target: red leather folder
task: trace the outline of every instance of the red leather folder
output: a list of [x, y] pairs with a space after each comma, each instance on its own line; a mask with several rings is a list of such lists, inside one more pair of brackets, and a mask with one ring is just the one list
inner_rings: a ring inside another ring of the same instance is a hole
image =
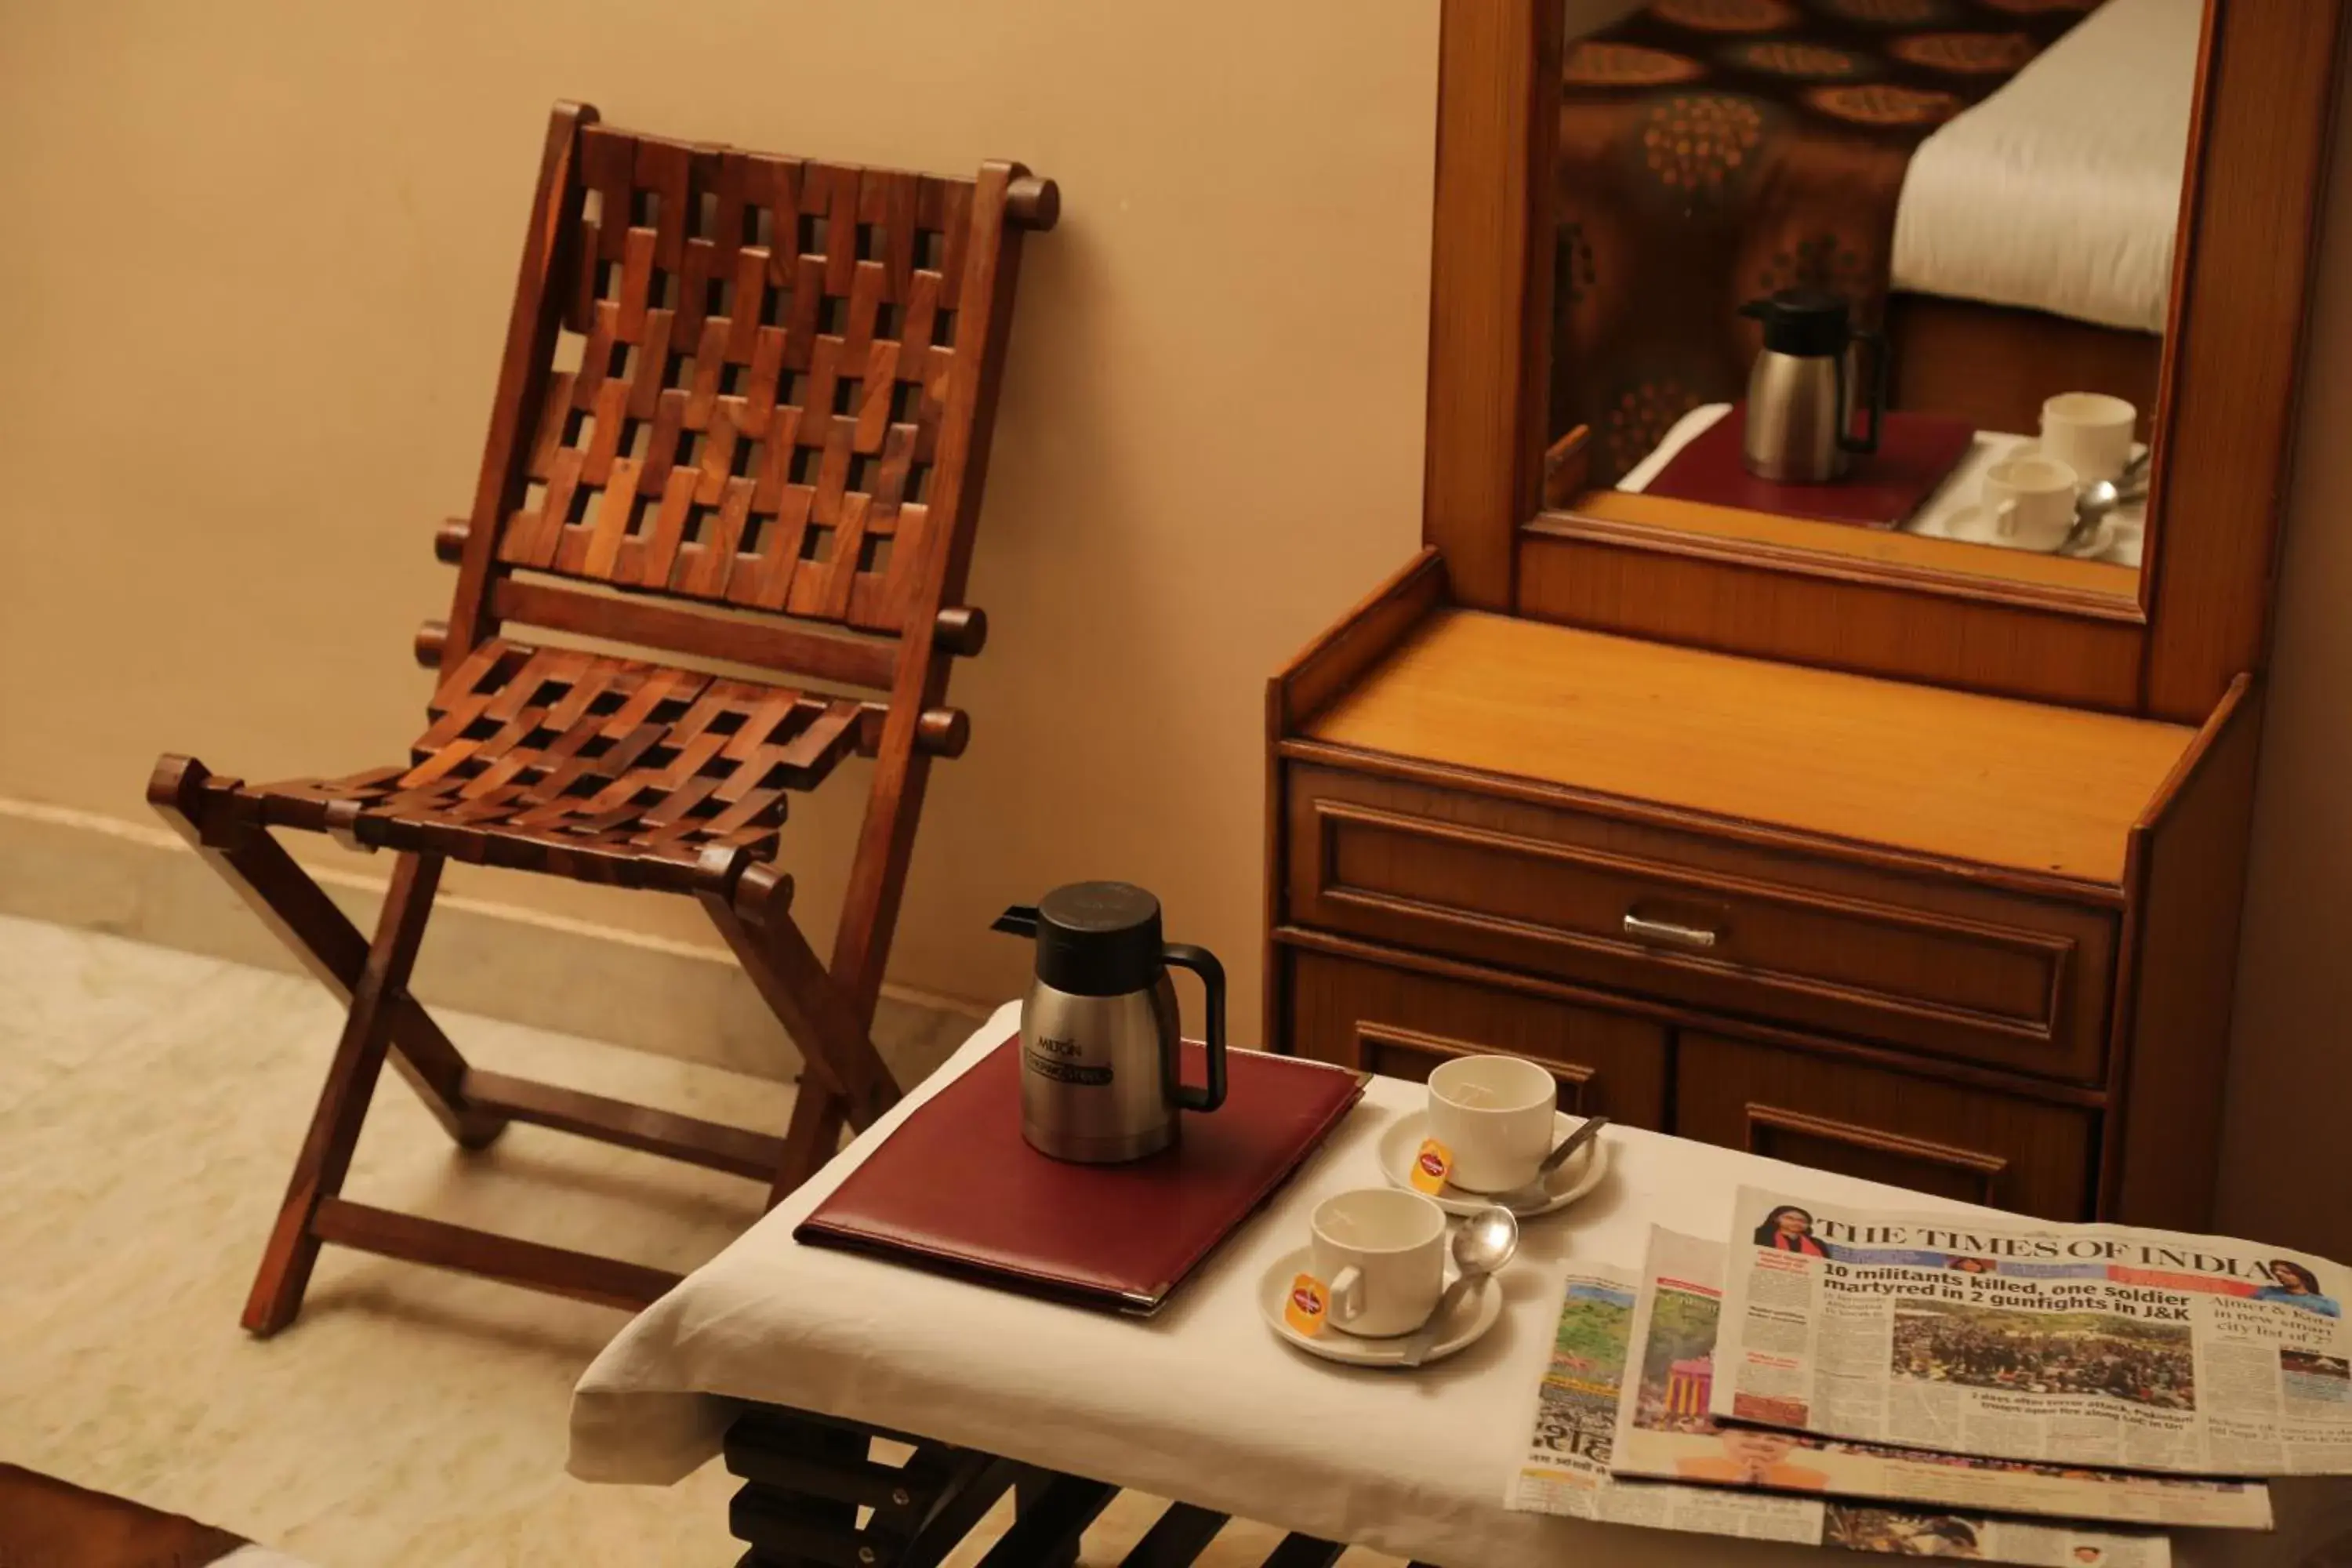
[[[1148, 1316], [1318, 1148], [1361, 1095], [1363, 1075], [1319, 1062], [1239, 1050], [1229, 1051], [1227, 1101], [1214, 1113], [1183, 1113], [1178, 1143], [1143, 1161], [1101, 1166], [1056, 1161], [1029, 1147], [1021, 1133], [1018, 1036], [996, 1048], [919, 1108], [795, 1228], [799, 1242], [849, 1248], [1011, 1289]], [[1186, 1082], [1202, 1081], [1201, 1047], [1187, 1044]]]
[[1646, 488], [1647, 494], [1778, 515], [1892, 529], [1909, 518], [1948, 477], [1971, 446], [1975, 431], [1968, 421], [1929, 413], [1894, 410], [1884, 416], [1877, 451], [1852, 456], [1848, 475], [1832, 484], [1782, 484], [1748, 474], [1741, 458], [1747, 409], [1743, 402], [1683, 447]]

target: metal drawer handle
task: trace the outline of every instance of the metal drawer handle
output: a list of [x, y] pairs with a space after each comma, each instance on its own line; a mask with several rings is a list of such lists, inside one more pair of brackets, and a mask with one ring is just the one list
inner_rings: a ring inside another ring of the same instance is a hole
[[1629, 911], [1622, 918], [1622, 929], [1626, 936], [1634, 940], [1704, 950], [1713, 948], [1718, 942], [1718, 933], [1715, 931], [1669, 921], [1648, 919]]

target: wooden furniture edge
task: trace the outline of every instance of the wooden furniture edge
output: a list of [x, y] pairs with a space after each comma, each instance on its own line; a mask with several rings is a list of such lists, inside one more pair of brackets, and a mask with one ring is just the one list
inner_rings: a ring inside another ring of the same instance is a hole
[[967, 578], [992, 449], [992, 439], [1026, 234], [1051, 229], [1059, 216], [1058, 187], [1015, 161], [982, 162], [974, 181], [955, 354], [943, 395], [949, 405], [968, 411], [944, 426], [935, 461], [943, 483], [929, 503], [950, 531], [947, 548], [935, 553], [913, 595], [913, 608], [892, 675], [888, 707], [826, 972], [835, 978], [869, 1022], [879, 996], [927, 790], [931, 753], [919, 741], [924, 712], [943, 706], [955, 659], [938, 644], [942, 611], [965, 605]]
[[1589, 490], [1521, 525], [1523, 534], [1573, 538], [1699, 558], [1753, 563], [1779, 572], [1884, 586], [1906, 592], [2138, 625], [2145, 624], [2136, 569], [2113, 563], [1991, 547], [1962, 541], [1761, 513], [1675, 499], [1611, 490]]
[[[2346, 0], [2299, 0], [2292, 5], [2213, 0], [2207, 21], [2214, 36], [2194, 108], [2197, 153], [2186, 174], [2164, 384], [2167, 389], [2149, 505], [2150, 571], [2143, 592], [2154, 627], [2144, 671], [2142, 708], [2151, 714], [2194, 723], [2218, 701], [2235, 676], [2265, 668], [2284, 498], [2293, 464], [2309, 317], [2342, 72]], [[2171, 451], [2229, 453], [2228, 460], [2174, 468], [2160, 455]], [[2266, 304], [2248, 327], [2244, 301]]]
[[[707, 658], [756, 666], [789, 674], [876, 690], [891, 689], [908, 637], [876, 638], [815, 629], [771, 617], [756, 620], [721, 605], [711, 611], [656, 598], [514, 574], [498, 576], [488, 590], [489, 614], [499, 621]], [[444, 650], [441, 668], [452, 668]]]
[[1456, 596], [1465, 605], [1507, 611], [1514, 599], [1514, 527], [1536, 510], [1546, 414], [1546, 355], [1526, 325], [1550, 316], [1549, 232], [1531, 198], [1550, 176], [1555, 117], [1545, 105], [1558, 89], [1563, 11], [1543, 0], [1442, 0], [1424, 473], [1424, 540], [1445, 554]]
[[2171, 428], [2179, 405], [2179, 372], [2193, 268], [2193, 260], [2201, 231], [2199, 207], [2202, 200], [2214, 64], [2220, 50], [2218, 13], [2224, 0], [2203, 0], [2171, 267], [2169, 270], [2155, 405], [2142, 422], [2148, 445], [2148, 494], [2144, 500], [2142, 604], [2152, 607], [2157, 600], [2159, 517], [2156, 493]]
[[[1307, 644], [1268, 679], [1266, 689], [1266, 774], [1265, 900], [1267, 931], [1283, 922], [1284, 868], [1287, 852], [1283, 793], [1282, 747], [1292, 728], [1306, 721], [1391, 649], [1433, 607], [1445, 600], [1448, 577], [1443, 556], [1426, 544], [1404, 564]], [[1288, 1039], [1281, 1025], [1288, 1004], [1269, 940], [1262, 994], [1262, 1037], [1270, 1050], [1286, 1051]]]
[[[2111, 1008], [2109, 1115], [2096, 1174], [2101, 1211], [2126, 1223], [2196, 1231], [2210, 1228], [2218, 1158], [2263, 694], [2257, 677], [2242, 671], [2231, 683], [2133, 832], [2127, 853], [2128, 898]], [[2153, 1121], [2166, 1130], [2161, 1150], [2143, 1144], [2127, 1160], [2125, 1133], [2133, 1121]]]
[[1429, 610], [1447, 601], [1448, 572], [1439, 551], [1424, 545], [1414, 556], [1316, 637], [1270, 679], [1270, 694], [1276, 699], [1280, 727], [1269, 735], [1277, 740], [1306, 723], [1394, 647]]
[[1590, 428], [1579, 424], [1546, 447], [1542, 461], [1540, 495], [1542, 514], [1566, 507], [1573, 499], [1588, 490], [1591, 466]]
[[458, 574], [442, 657], [452, 668], [490, 632], [494, 621], [488, 601], [501, 523], [523, 498], [531, 437], [525, 411], [539, 405], [560, 323], [562, 290], [548, 287], [559, 257], [580, 131], [601, 121], [594, 104], [558, 101], [550, 113], [540, 178], [518, 268], [518, 279], [491, 410], [491, 422], [459, 551]]
[[1773, 1159], [1768, 1138], [1759, 1139], [1759, 1133], [1784, 1132], [1846, 1145], [1871, 1152], [1939, 1166], [1974, 1180], [1978, 1185], [1977, 1203], [1995, 1207], [1996, 1184], [2011, 1163], [2005, 1157], [1937, 1140], [1931, 1140], [1752, 1100], [1744, 1106], [1748, 1152]]
[[1906, 875], [1948, 879], [1977, 886], [2104, 909], [2121, 906], [2123, 886], [1897, 848], [1871, 839], [1839, 837], [1522, 776], [1496, 773], [1451, 763], [1364, 750], [1330, 742], [1291, 737], [1279, 742], [1281, 756], [1338, 769], [1582, 813]]
[[2134, 828], [2135, 837], [2154, 829], [2167, 817], [2190, 784], [2238, 711], [2252, 703], [2256, 678], [2249, 671], [2236, 676], [2212, 709], [2201, 719], [2193, 740], [2160, 784]]
[[1679, 1029], [1691, 1029], [1822, 1057], [1832, 1057], [1883, 1069], [2074, 1109], [2097, 1110], [2109, 1103], [2110, 1094], [2103, 1088], [1990, 1067], [1961, 1058], [1876, 1045], [1834, 1034], [1783, 1026], [1734, 1014], [1720, 1014], [1638, 993], [1607, 989], [1286, 923], [1272, 933], [1277, 962], [1282, 950], [1294, 949], [1494, 990], [1505, 990], [1538, 999]]
[[[1656, 530], [1573, 522], [1519, 530], [1517, 615], [1524, 618], [1727, 654], [2070, 707], [2128, 713], [2136, 711], [2146, 627], [2133, 621], [2081, 616], [2042, 603], [2010, 603], [1956, 596], [1872, 574], [1791, 571], [1751, 553], [1706, 550], [1704, 542], [1659, 548]], [[1685, 612], [1690, 604], [1711, 607], [1703, 621]]]

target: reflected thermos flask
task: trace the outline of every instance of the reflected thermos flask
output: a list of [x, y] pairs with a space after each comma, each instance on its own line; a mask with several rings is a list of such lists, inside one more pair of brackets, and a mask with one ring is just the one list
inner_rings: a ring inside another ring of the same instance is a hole
[[[1025, 1141], [1048, 1156], [1083, 1163], [1139, 1160], [1168, 1147], [1179, 1138], [1179, 1111], [1213, 1112], [1225, 1098], [1224, 978], [1220, 963], [1203, 948], [1163, 942], [1160, 906], [1151, 892], [1122, 882], [1087, 882], [1065, 886], [1047, 894], [1037, 906], [1009, 908], [992, 928], [1035, 940], [1034, 979], [1023, 1005], [1020, 1038], [1022, 1126]], [[1180, 1014], [1168, 968], [1171, 963], [1196, 972], [1206, 988], [1207, 1060], [1205, 1087], [1182, 1084]]]
[[[1832, 290], [1790, 288], [1743, 305], [1739, 313], [1763, 322], [1763, 348], [1750, 369], [1741, 458], [1748, 472], [1772, 482], [1815, 485], [1837, 480], [1848, 471], [1852, 455], [1875, 452], [1887, 401], [1887, 356], [1882, 337], [1850, 324], [1848, 301]], [[1871, 347], [1875, 364], [1865, 396], [1849, 374], [1849, 350], [1857, 342]], [[1859, 437], [1852, 431], [1857, 405], [1868, 414], [1864, 431]]]

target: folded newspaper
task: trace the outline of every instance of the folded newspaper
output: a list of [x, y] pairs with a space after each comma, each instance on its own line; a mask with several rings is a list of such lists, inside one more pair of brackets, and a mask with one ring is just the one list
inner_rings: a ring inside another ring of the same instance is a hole
[[2352, 1474], [2352, 1341], [2340, 1307], [2352, 1275], [2335, 1263], [2239, 1241], [2120, 1226], [1883, 1211], [1742, 1188], [1738, 1195], [1709, 1413], [1740, 1422], [1978, 1457], [2213, 1476]]
[[2164, 1536], [2016, 1521], [1945, 1509], [1895, 1506], [1612, 1478], [1610, 1468], [1628, 1360], [1636, 1289], [1633, 1272], [1595, 1264], [1570, 1272], [1558, 1321], [1549, 1367], [1540, 1385], [1531, 1441], [1505, 1500], [1514, 1510], [1717, 1535], [1788, 1541], [1895, 1555], [1939, 1555], [2063, 1568], [2169, 1568], [2169, 1546]]
[[2273, 1523], [2267, 1488], [2262, 1482], [2145, 1475], [2016, 1460], [1976, 1458], [1820, 1436], [1720, 1425], [1708, 1415], [1727, 1248], [1723, 1244], [1653, 1227], [1631, 1327], [1633, 1354], [1622, 1387], [1611, 1465], [1612, 1473], [2088, 1521], [2266, 1530]]

